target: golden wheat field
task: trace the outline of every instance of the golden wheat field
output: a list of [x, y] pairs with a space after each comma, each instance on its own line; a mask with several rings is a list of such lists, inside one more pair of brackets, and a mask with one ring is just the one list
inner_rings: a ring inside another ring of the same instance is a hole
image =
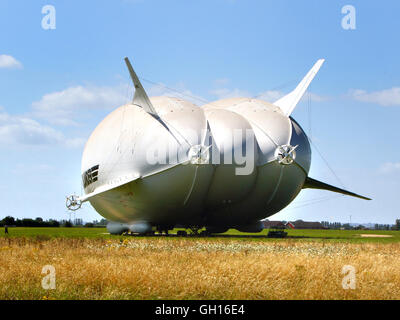
[[[255, 299], [259, 300], [278, 299], [400, 299], [400, 243], [362, 243], [302, 242], [289, 240], [268, 242], [218, 239], [178, 239], [148, 238], [122, 240], [58, 238], [43, 240], [32, 238], [0, 238], [0, 299]], [[42, 268], [46, 265], [54, 265], [56, 289], [51, 290], [42, 289]], [[346, 264], [355, 267], [355, 289], [343, 290], [342, 283], [343, 277], [342, 270]]]

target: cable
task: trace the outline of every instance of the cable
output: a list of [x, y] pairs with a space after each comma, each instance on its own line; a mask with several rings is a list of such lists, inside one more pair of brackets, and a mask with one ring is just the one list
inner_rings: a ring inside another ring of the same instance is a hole
[[[333, 196], [331, 195], [327, 196], [319, 197], [315, 198], [306, 200], [297, 201], [294, 203], [301, 205], [315, 202], [316, 201], [330, 200]], [[337, 197], [337, 195], [334, 196]]]
[[312, 138], [312, 116], [311, 112], [312, 114], [311, 99], [311, 92], [309, 92], [308, 95], [308, 117], [309, 133], [309, 137]]
[[[147, 79], [142, 77], [139, 77], [139, 79], [151, 84], [164, 87], [166, 89], [179, 94], [182, 96], [185, 96], [193, 99], [198, 100], [206, 104], [209, 104], [214, 105], [205, 99], [200, 97], [187, 94], [173, 88], [171, 88], [161, 83], [158, 83]], [[251, 97], [249, 100], [254, 99], [256, 99], [262, 96], [263, 96], [266, 91], [274, 91], [282, 89], [287, 87], [298, 81], [298, 79], [294, 79], [290, 81], [263, 92], [257, 95]], [[243, 102], [239, 102], [238, 104], [242, 103]]]
[[275, 87], [265, 91], [257, 95], [252, 97], [252, 99], [256, 99], [263, 96], [265, 92], [272, 91], [277, 91], [281, 89], [283, 89], [289, 86], [290, 86], [295, 83], [295, 84], [298, 83], [299, 79], [297, 78]]
[[312, 137], [311, 118], [311, 112], [312, 108], [311, 99], [311, 93], [312, 92], [308, 91], [308, 114], [309, 130], [309, 134], [308, 138], [311, 144], [315, 149], [328, 168], [340, 184], [344, 190], [345, 189], [346, 189], [343, 182], [341, 180], [330, 165], [314, 142], [313, 141]]
[[181, 92], [178, 90], [171, 88], [170, 88], [165, 85], [161, 83], [157, 83], [150, 80], [144, 79], [146, 78], [138, 77], [142, 80], [151, 84], [164, 87], [166, 89], [187, 97], [201, 101], [207, 104], [210, 102], [202, 98], [195, 96], [194, 96]]
[[[345, 189], [344, 183], [341, 180], [329, 164], [316, 145], [313, 141], [311, 137], [311, 132], [312, 134], [311, 127], [311, 94], [309, 91], [308, 100], [308, 107], [309, 129], [309, 139], [312, 145], [315, 149], [328, 168], [335, 177], [342, 187]], [[172, 91], [181, 95], [189, 97], [193, 99], [196, 99], [203, 102], [207, 104], [213, 104], [208, 101], [202, 98], [183, 93], [176, 89], [171, 88], [161, 83], [157, 83], [147, 79], [140, 77], [140, 79], [151, 84], [161, 86], [168, 90]], [[296, 81], [297, 80], [292, 80], [284, 84], [267, 91], [272, 91], [281, 89]], [[255, 96], [249, 99], [255, 99], [263, 95], [263, 93]], [[237, 103], [239, 104], [243, 102]]]
[[313, 142], [311, 138], [309, 138], [310, 141], [312, 145], [318, 153], [321, 158], [325, 163], [328, 168], [338, 181], [341, 185], [343, 189], [346, 189], [343, 183], [336, 173], [335, 172], [331, 167], [328, 162], [323, 156], [321, 152], [319, 150], [315, 143]]
[[340, 198], [338, 197], [343, 197], [346, 195], [337, 195], [329, 198], [321, 198], [320, 200], [311, 202], [306, 204], [300, 205], [292, 208], [288, 208], [288, 210], [292, 210], [301, 208], [306, 207], [320, 203], [329, 201], [335, 199]]

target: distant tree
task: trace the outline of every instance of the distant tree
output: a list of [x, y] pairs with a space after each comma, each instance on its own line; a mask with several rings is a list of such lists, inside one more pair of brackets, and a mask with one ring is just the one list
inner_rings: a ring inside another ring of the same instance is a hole
[[103, 226], [107, 225], [108, 221], [105, 219], [101, 219], [99, 223], [97, 224]]
[[15, 221], [14, 217], [10, 216], [5, 217], [2, 221], [2, 224], [5, 225], [15, 225]]
[[22, 219], [22, 226], [27, 227], [35, 227], [39, 226], [39, 223], [32, 219], [27, 218], [23, 218], [25, 219]]
[[67, 228], [73, 227], [72, 223], [69, 221], [65, 221], [65, 224], [64, 222], [63, 227], [69, 227]]
[[346, 230], [350, 230], [353, 228], [349, 225], [351, 224], [346, 223], [348, 224], [343, 224], [342, 227]]
[[60, 225], [60, 223], [58, 221], [50, 219], [48, 222], [49, 227], [59, 227]]
[[94, 226], [94, 224], [92, 223], [86, 223], [84, 226], [84, 227], [89, 228], [93, 228]]

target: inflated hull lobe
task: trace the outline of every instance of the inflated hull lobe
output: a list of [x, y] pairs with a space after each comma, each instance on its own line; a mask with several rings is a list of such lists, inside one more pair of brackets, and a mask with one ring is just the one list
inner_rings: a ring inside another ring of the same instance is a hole
[[[150, 100], [165, 125], [136, 105], [126, 105], [117, 109], [105, 118], [94, 131], [86, 144], [82, 162], [82, 174], [95, 166], [99, 166], [95, 180], [85, 187], [85, 193], [89, 194], [121, 180], [129, 182], [90, 198], [90, 204], [104, 217], [112, 221], [127, 223], [145, 221], [154, 224], [176, 224], [243, 225], [271, 216], [288, 205], [302, 189], [310, 167], [311, 153], [308, 139], [298, 124], [292, 119], [286, 116], [275, 106], [256, 99], [230, 99], [218, 101], [202, 107], [198, 107], [186, 101], [174, 98], [157, 97]], [[247, 174], [238, 175], [236, 169], [245, 167], [233, 158], [232, 164], [215, 164], [214, 159], [226, 159], [232, 150], [254, 160], [254, 169]], [[197, 145], [210, 146], [210, 164], [188, 164], [190, 148]], [[297, 146], [295, 163], [288, 165], [279, 164], [276, 157], [276, 148], [283, 145]], [[148, 158], [152, 151], [161, 149], [167, 145], [170, 153], [167, 163], [149, 163]], [[234, 132], [239, 129], [244, 133], [239, 140]], [[139, 177], [130, 181], [131, 176]], [[176, 160], [172, 155], [178, 155]]]

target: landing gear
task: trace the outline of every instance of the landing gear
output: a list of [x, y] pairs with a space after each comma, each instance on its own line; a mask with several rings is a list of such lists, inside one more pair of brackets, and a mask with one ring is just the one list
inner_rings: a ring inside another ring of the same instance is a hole
[[187, 236], [187, 232], [183, 230], [179, 230], [177, 233], [177, 236], [180, 237], [186, 237]]
[[[169, 231], [174, 230], [174, 226], [160, 225], [156, 226], [152, 225], [152, 229], [142, 233], [138, 232], [133, 232], [129, 229], [125, 229], [121, 226], [117, 224], [116, 227], [118, 227], [110, 231], [111, 234], [117, 234], [129, 236], [154, 237], [167, 237], [171, 236], [176, 237], [208, 237], [216, 234], [210, 230], [206, 230], [204, 226], [178, 226], [178, 230], [172, 234], [169, 233]], [[106, 227], [110, 230], [110, 224]]]
[[209, 231], [205, 230], [204, 230], [200, 232], [200, 236], [205, 237], [211, 236], [212, 235]]
[[174, 228], [170, 226], [157, 226], [156, 228], [157, 232], [159, 235], [163, 235], [168, 236], [169, 234], [169, 230], [171, 230]]
[[192, 226], [188, 229], [190, 229], [190, 235], [194, 236], [198, 236], [200, 235], [200, 231], [202, 228], [203, 227], [196, 226]]

